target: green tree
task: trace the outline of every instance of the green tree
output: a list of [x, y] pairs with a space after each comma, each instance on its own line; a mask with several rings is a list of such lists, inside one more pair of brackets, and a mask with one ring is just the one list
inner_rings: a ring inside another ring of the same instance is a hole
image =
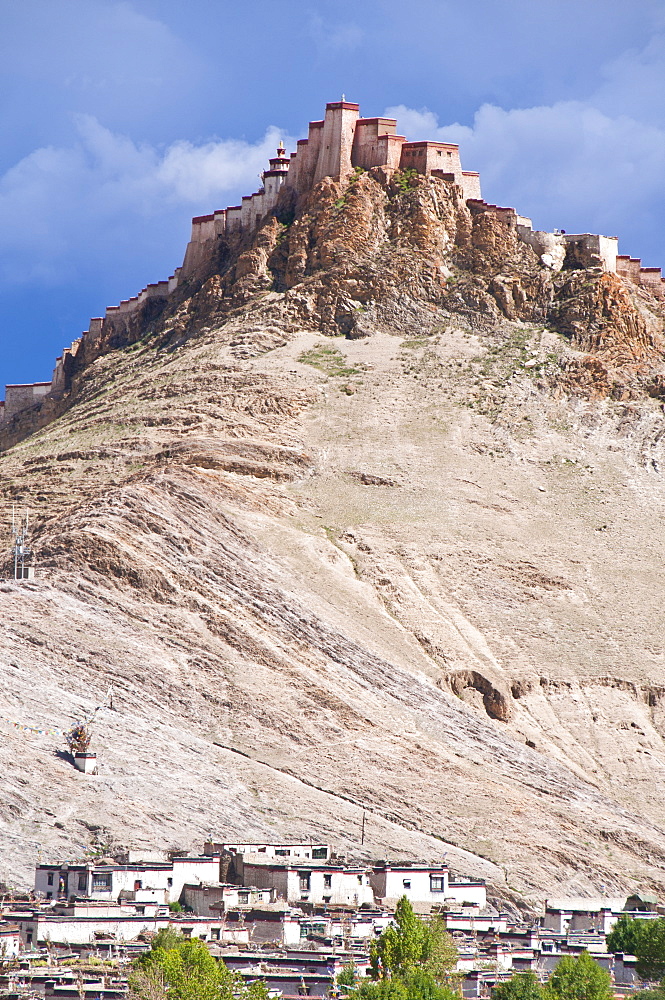
[[356, 985], [357, 979], [357, 974], [355, 964], [353, 962], [344, 965], [342, 970], [336, 978], [336, 985], [343, 987], [352, 987]]
[[641, 990], [639, 992], [639, 996], [640, 1000], [665, 1000], [665, 980], [662, 980], [660, 984], [654, 988]]
[[613, 1000], [613, 990], [610, 975], [595, 962], [587, 952], [583, 951], [577, 959], [567, 955], [558, 963], [544, 991], [549, 1000]]
[[509, 980], [495, 987], [492, 991], [492, 1000], [543, 1000], [543, 989], [535, 973], [531, 972], [515, 973]]
[[614, 953], [621, 952], [625, 954], [637, 955], [638, 944], [648, 923], [644, 920], [636, 920], [627, 914], [622, 914], [607, 937], [606, 942], [608, 951]]
[[395, 923], [386, 928], [377, 941], [371, 942], [370, 957], [373, 979], [389, 978], [394, 975], [404, 975], [426, 961], [430, 956], [430, 941], [427, 927], [423, 921], [418, 918], [406, 896], [402, 896], [398, 902], [395, 915]]
[[441, 916], [433, 916], [426, 925], [429, 936], [428, 954], [425, 963], [425, 970], [429, 972], [437, 985], [457, 989], [464, 975], [456, 972], [459, 953], [452, 937], [447, 931], [445, 921]]
[[636, 971], [642, 979], [652, 981], [663, 979], [665, 975], [665, 918], [638, 920], [634, 923], [644, 924], [643, 928], [639, 931], [634, 952], [637, 958]]
[[170, 928], [159, 932], [153, 941], [151, 949], [135, 961], [129, 983], [129, 994], [132, 1000], [267, 1000], [267, 990], [264, 983], [257, 982], [246, 986], [240, 976], [229, 971], [223, 963], [215, 961], [202, 940], [185, 938]]
[[356, 987], [348, 992], [348, 996], [353, 1000], [459, 1000], [459, 994], [444, 986], [439, 986], [434, 980], [431, 974], [424, 969], [412, 969], [404, 975], [394, 975], [389, 978], [382, 978], [377, 981], [369, 980], [360, 981]]
[[458, 954], [451, 937], [446, 931], [444, 921], [439, 916], [426, 923], [414, 913], [411, 903], [404, 895], [397, 903], [394, 925], [390, 925], [370, 947], [370, 958], [373, 980], [407, 975], [417, 969], [426, 972], [437, 985], [450, 985], [456, 981], [453, 971], [456, 966]]

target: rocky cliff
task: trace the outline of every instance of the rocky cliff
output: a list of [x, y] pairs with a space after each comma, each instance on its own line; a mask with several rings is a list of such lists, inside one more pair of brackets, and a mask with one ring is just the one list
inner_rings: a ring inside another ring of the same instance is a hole
[[[460, 190], [446, 180], [375, 168], [342, 186], [327, 178], [297, 204], [288, 198], [253, 232], [222, 237], [199, 271], [167, 303], [120, 329], [108, 324], [94, 352], [80, 351], [71, 393], [50, 412], [14, 419], [0, 461], [2, 508], [18, 503], [34, 512], [35, 581], [0, 583], [2, 698], [1, 873], [8, 883], [29, 884], [34, 861], [79, 856], [92, 845], [197, 846], [203, 839], [324, 838], [354, 857], [446, 857], [454, 869], [485, 877], [501, 897], [529, 903], [550, 894], [665, 888], [665, 807], [659, 791], [665, 760], [665, 637], [661, 614], [663, 549], [663, 303], [624, 279], [570, 259], [558, 273], [545, 266], [504, 220], [464, 201]], [[112, 681], [114, 706], [98, 712], [94, 730], [99, 776], [75, 772], [57, 738], [10, 725], [63, 729], [98, 704]], [[367, 816], [365, 846], [358, 844], [363, 810]]]

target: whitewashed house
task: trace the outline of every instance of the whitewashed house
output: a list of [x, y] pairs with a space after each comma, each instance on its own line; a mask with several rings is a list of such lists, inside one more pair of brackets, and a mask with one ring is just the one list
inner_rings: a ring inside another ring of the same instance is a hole
[[19, 926], [15, 923], [0, 921], [0, 959], [11, 959], [17, 957], [21, 946], [20, 931]]
[[329, 860], [332, 856], [332, 849], [330, 845], [318, 843], [290, 843], [286, 844], [274, 843], [219, 843], [210, 841], [204, 844], [204, 854], [220, 854], [224, 852], [229, 852], [234, 854], [249, 855], [258, 854], [278, 858], [299, 858], [323, 861]]
[[45, 899], [68, 899], [79, 897], [108, 901], [124, 899], [148, 902], [168, 903], [179, 900], [185, 884], [218, 880], [220, 859], [217, 855], [198, 857], [176, 857], [169, 861], [150, 861], [131, 863], [118, 863], [109, 859], [96, 863], [48, 865], [43, 863], [37, 866], [35, 876], [35, 892]]
[[551, 930], [558, 934], [565, 934], [576, 931], [600, 931], [604, 934], [609, 933], [623, 911], [626, 901], [625, 897], [563, 897], [547, 899], [542, 924], [543, 928]]
[[443, 905], [448, 903], [476, 905], [482, 909], [486, 906], [486, 889], [484, 881], [464, 878], [451, 877], [447, 866], [443, 864], [397, 862], [393, 863], [384, 862], [374, 866], [370, 879], [376, 898], [393, 905], [404, 895], [412, 903]]
[[156, 933], [170, 925], [187, 937], [196, 937], [202, 940], [246, 944], [249, 940], [249, 932], [241, 926], [228, 932], [221, 917], [202, 917], [194, 915], [171, 915], [166, 907], [149, 904], [123, 904], [86, 900], [15, 915], [23, 945], [28, 948], [40, 945], [48, 941], [61, 945], [87, 944], [102, 940], [129, 942], [146, 933]]
[[284, 899], [290, 903], [306, 902], [316, 904], [324, 903], [359, 906], [364, 903], [374, 904], [374, 897], [368, 869], [331, 863], [325, 864], [307, 863], [301, 860], [291, 862], [257, 855], [245, 855], [243, 859], [244, 882], [259, 887], [270, 887], [274, 889], [278, 898]]

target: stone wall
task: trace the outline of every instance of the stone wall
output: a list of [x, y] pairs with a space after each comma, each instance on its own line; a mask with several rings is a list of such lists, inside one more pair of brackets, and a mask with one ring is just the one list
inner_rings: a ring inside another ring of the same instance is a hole
[[646, 288], [659, 298], [665, 298], [665, 280], [662, 276], [661, 268], [650, 268], [642, 267], [640, 259], [621, 254], [617, 259], [617, 273], [637, 286]]
[[532, 226], [517, 222], [517, 233], [521, 240], [531, 246], [543, 265], [557, 271], [563, 267], [566, 255], [565, 237], [563, 235], [541, 231], [533, 231]]
[[51, 382], [41, 382], [30, 384], [10, 384], [5, 386], [5, 401], [3, 419], [8, 420], [17, 413], [40, 403], [51, 390]]

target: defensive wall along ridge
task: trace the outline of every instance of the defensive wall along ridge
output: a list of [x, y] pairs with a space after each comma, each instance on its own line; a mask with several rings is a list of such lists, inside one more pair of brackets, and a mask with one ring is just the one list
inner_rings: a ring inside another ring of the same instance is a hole
[[665, 299], [665, 282], [660, 268], [642, 267], [640, 259], [618, 255], [618, 238], [599, 235], [533, 231], [531, 221], [513, 210], [482, 201], [479, 173], [462, 169], [458, 144], [423, 140], [411, 142], [397, 132], [397, 120], [384, 117], [360, 118], [359, 105], [344, 100], [327, 104], [324, 119], [310, 122], [307, 138], [298, 141], [296, 151], [288, 155], [281, 145], [262, 175], [263, 184], [259, 191], [242, 198], [241, 204], [193, 218], [191, 235], [182, 264], [168, 279], [147, 285], [139, 294], [107, 308], [104, 316], [91, 319], [89, 328], [57, 358], [51, 382], [6, 385], [4, 403], [0, 401], [0, 426], [7, 430], [16, 416], [30, 409], [40, 409], [46, 401], [62, 400], [70, 388], [77, 357], [96, 357], [95, 345], [102, 341], [110, 328], [119, 333], [138, 312], [148, 317], [152, 310], [160, 310], [183, 280], [195, 274], [200, 265], [212, 255], [216, 241], [225, 234], [253, 230], [275, 209], [282, 187], [291, 188], [297, 197], [306, 193], [325, 176], [346, 182], [356, 170], [382, 166], [398, 170], [414, 170], [425, 175], [432, 175], [459, 186], [472, 213], [491, 212], [537, 253], [543, 265], [557, 271], [564, 266], [608, 270]]

